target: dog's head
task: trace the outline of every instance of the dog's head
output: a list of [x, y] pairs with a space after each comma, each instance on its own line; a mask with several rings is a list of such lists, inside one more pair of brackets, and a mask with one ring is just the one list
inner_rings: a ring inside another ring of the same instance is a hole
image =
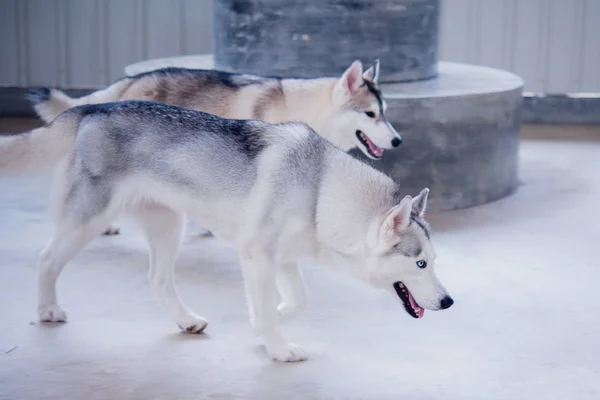
[[333, 101], [334, 111], [331, 119], [334, 143], [346, 151], [357, 146], [368, 158], [376, 160], [382, 157], [384, 149], [389, 149], [401, 145], [401, 138], [385, 117], [386, 103], [378, 86], [379, 60], [363, 74], [363, 67], [360, 61], [354, 61], [351, 65], [337, 81], [333, 90]]
[[434, 270], [435, 254], [431, 241], [429, 228], [424, 216], [429, 190], [425, 189], [414, 199], [409, 196], [405, 197], [400, 203], [377, 218], [372, 224], [368, 239], [369, 254], [367, 258], [368, 278], [371, 284], [388, 291], [401, 300], [408, 314], [415, 318], [422, 318], [425, 309], [436, 310], [447, 309], [453, 304], [453, 300], [438, 279]]

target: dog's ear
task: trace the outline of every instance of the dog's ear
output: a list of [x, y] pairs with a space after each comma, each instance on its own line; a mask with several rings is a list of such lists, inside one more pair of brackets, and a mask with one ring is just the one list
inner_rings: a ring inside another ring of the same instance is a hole
[[425, 213], [428, 199], [429, 192], [429, 188], [424, 188], [420, 193], [420, 194], [413, 199], [412, 208], [413, 213], [414, 213], [419, 216], [423, 217]]
[[376, 84], [378, 83], [380, 64], [379, 60], [375, 60], [374, 65], [365, 71], [363, 75], [363, 79], [371, 82]]
[[410, 219], [413, 200], [410, 196], [405, 196], [402, 200], [399, 205], [396, 206], [389, 210], [380, 228], [380, 238], [384, 239], [390, 239], [391, 237], [407, 228], [410, 223]]
[[340, 79], [340, 84], [345, 93], [353, 94], [357, 93], [359, 88], [362, 84], [362, 77], [361, 77], [363, 69], [362, 64], [359, 60], [355, 60], [350, 66], [344, 73]]

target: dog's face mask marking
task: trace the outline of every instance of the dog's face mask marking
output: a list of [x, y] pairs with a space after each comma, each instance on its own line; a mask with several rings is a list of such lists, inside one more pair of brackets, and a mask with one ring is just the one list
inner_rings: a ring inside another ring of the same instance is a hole
[[386, 103], [377, 84], [379, 73], [379, 62], [364, 72], [360, 61], [355, 61], [344, 73], [337, 83], [334, 92], [334, 103], [337, 108], [335, 119], [334, 128], [337, 132], [336, 137], [348, 137], [347, 148], [357, 147], [368, 157], [376, 160], [382, 157], [384, 149], [389, 149], [399, 146], [402, 139], [385, 117]]
[[436, 256], [430, 240], [430, 232], [424, 217], [429, 189], [424, 189], [418, 196], [413, 199], [409, 196], [405, 197], [400, 204], [394, 207], [383, 216], [383, 221], [379, 220], [373, 230], [373, 254], [368, 262], [371, 280], [376, 286], [385, 289], [401, 300], [407, 313], [415, 318], [423, 318], [425, 309], [438, 310], [449, 308], [454, 302], [437, 277], [434, 270], [434, 264]]

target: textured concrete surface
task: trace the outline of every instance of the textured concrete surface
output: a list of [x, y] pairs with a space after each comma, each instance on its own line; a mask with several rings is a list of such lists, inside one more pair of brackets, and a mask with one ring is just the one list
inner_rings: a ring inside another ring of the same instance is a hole
[[285, 0], [216, 0], [213, 7], [214, 19], [213, 23], [215, 56], [217, 68], [241, 72], [289, 77], [306, 77], [335, 76], [342, 73], [355, 58], [367, 63], [379, 58], [385, 67], [381, 71], [380, 81], [408, 81], [430, 78], [436, 75], [440, 6], [440, 0], [396, 0], [382, 1], [360, 0], [345, 1], [333, 0], [305, 0], [292, 2]]
[[71, 320], [63, 325], [47, 325], [36, 322], [34, 277], [36, 255], [50, 233], [45, 211], [48, 178], [0, 179], [0, 399], [275, 399], [458, 399], [563, 399], [594, 400], [600, 397], [600, 306], [598, 287], [600, 276], [596, 247], [600, 241], [598, 206], [600, 202], [600, 128], [527, 127], [521, 147], [521, 188], [514, 196], [480, 207], [431, 215], [440, 276], [457, 302], [446, 312], [427, 312], [423, 320], [409, 318], [395, 299], [327, 269], [307, 266], [306, 275], [312, 296], [308, 311], [284, 329], [290, 338], [304, 345], [311, 358], [303, 364], [285, 365], [270, 363], [248, 325], [237, 259], [228, 246], [215, 239], [186, 239], [176, 272], [181, 294], [192, 308], [212, 321], [205, 336], [182, 335], [156, 304], [146, 283], [146, 249], [138, 232], [126, 222], [121, 236], [98, 238], [67, 267], [59, 282], [59, 297]]

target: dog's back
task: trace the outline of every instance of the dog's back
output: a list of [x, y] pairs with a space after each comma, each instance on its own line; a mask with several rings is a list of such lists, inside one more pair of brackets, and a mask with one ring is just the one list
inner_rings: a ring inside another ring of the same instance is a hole
[[[46, 170], [56, 165], [67, 156], [65, 185], [71, 192], [60, 201], [87, 203], [87, 199], [97, 199], [91, 209], [84, 212], [89, 215], [98, 214], [113, 201], [120, 210], [125, 203], [158, 202], [185, 213], [197, 220], [205, 221], [206, 227], [224, 234], [217, 221], [241, 222], [231, 215], [262, 212], [257, 208], [278, 206], [285, 199], [306, 222], [314, 219], [314, 204], [325, 152], [339, 151], [303, 123], [272, 124], [254, 120], [232, 120], [201, 112], [149, 101], [126, 101], [122, 102], [84, 105], [67, 110], [48, 125], [0, 142], [0, 172], [14, 173]], [[256, 209], [246, 210], [253, 207], [256, 195], [262, 199]]]
[[132, 78], [131, 85], [124, 91], [119, 100], [135, 100], [140, 99], [159, 102], [195, 110], [200, 110], [226, 118], [245, 119], [263, 119], [267, 106], [276, 107], [278, 102], [283, 102], [283, 93], [281, 81], [275, 78], [264, 78], [255, 76], [229, 73], [221, 71], [175, 68], [166, 68], [138, 75]]
[[[64, 114], [83, 115], [79, 124], [77, 136], [70, 159], [70, 172], [73, 191], [68, 201], [95, 198], [119, 202], [136, 202], [141, 199], [150, 199], [194, 215], [217, 233], [226, 234], [233, 229], [228, 225], [224, 227], [218, 221], [231, 221], [233, 214], [244, 212], [243, 208], [252, 203], [255, 196], [266, 196], [264, 200], [275, 205], [280, 200], [292, 196], [303, 197], [305, 193], [316, 193], [314, 186], [319, 182], [320, 164], [324, 149], [330, 145], [304, 124], [291, 123], [276, 125], [250, 120], [226, 120], [213, 115], [158, 103], [139, 101], [130, 101], [77, 107]], [[306, 199], [298, 207], [299, 213], [310, 213], [314, 206], [314, 198]], [[260, 173], [265, 187], [254, 185]], [[313, 215], [303, 215], [304, 219], [311, 220]], [[100, 210], [88, 210], [93, 214]], [[204, 206], [197, 208], [198, 201]]]
[[72, 156], [82, 159], [90, 173], [95, 176], [109, 178], [138, 173], [147, 174], [171, 184], [197, 190], [206, 187], [228, 191], [246, 186], [256, 172], [255, 159], [269, 143], [263, 132], [265, 124], [259, 121], [222, 119], [213, 115], [158, 103], [142, 101], [123, 102], [81, 106], [85, 115], [79, 125], [79, 131]]
[[268, 78], [210, 70], [175, 68], [163, 68], [119, 80], [107, 88], [77, 99], [69, 97], [59, 90], [43, 88], [33, 90], [28, 97], [38, 113], [46, 122], [50, 122], [60, 113], [78, 105], [134, 100], [152, 101], [195, 110], [199, 110], [226, 118], [239, 119], [264, 119], [265, 114], [283, 106], [284, 98], [281, 80], [276, 78]]

